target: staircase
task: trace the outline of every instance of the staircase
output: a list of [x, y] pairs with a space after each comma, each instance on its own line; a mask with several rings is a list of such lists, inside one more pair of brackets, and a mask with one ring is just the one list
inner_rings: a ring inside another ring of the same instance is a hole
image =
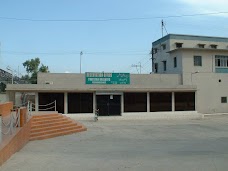
[[59, 136], [75, 133], [85, 131], [88, 129], [83, 125], [61, 114], [56, 113], [54, 114], [46, 114], [34, 115], [32, 119], [31, 129], [30, 136], [30, 140], [40, 140], [54, 137]]

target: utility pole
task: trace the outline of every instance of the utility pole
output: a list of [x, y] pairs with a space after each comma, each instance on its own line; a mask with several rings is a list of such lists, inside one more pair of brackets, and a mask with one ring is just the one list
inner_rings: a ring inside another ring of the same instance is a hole
[[[142, 66], [141, 67], [141, 62], [138, 63], [140, 64], [132, 64], [132, 67], [135, 67], [137, 71], [137, 72], [141, 74], [141, 70]], [[139, 66], [139, 70], [138, 72], [138, 68]]]
[[154, 52], [153, 43], [152, 45], [151, 54], [152, 66], [152, 70], [151, 70], [153, 74], [154, 72]]
[[10, 71], [11, 71], [12, 78], [11, 79], [11, 83], [12, 85], [14, 81], [13, 80], [13, 76], [14, 72], [12, 68], [8, 66], [7, 67], [6, 69]]
[[80, 74], [81, 72], [81, 64], [83, 52], [81, 50], [80, 55]]

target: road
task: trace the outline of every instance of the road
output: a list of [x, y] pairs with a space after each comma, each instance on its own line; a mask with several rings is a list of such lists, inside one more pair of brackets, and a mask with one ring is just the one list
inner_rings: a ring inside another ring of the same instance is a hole
[[38, 171], [69, 171], [123, 171], [187, 171], [227, 171], [228, 165], [228, 116], [210, 117], [200, 120], [153, 120], [117, 121], [104, 120], [96, 122], [88, 121], [81, 122], [88, 127], [88, 131], [80, 133], [38, 141], [31, 141], [21, 150], [12, 156], [0, 169], [2, 171], [23, 171], [27, 170]]

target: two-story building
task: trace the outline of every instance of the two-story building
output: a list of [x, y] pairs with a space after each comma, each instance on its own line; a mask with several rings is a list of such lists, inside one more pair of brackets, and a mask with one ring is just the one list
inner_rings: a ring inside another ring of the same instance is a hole
[[196, 94], [197, 98], [197, 111], [204, 113], [227, 113], [228, 111], [227, 99], [228, 93], [228, 38], [218, 37], [199, 36], [187, 35], [170, 34], [152, 43], [153, 47], [153, 72], [161, 74], [180, 74], [182, 78], [182, 85], [195, 85], [197, 88]]

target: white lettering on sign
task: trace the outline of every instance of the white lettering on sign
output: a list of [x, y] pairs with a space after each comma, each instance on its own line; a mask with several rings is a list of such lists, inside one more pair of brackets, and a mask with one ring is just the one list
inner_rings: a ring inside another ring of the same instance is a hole
[[112, 73], [104, 73], [104, 77], [112, 77]]
[[104, 73], [95, 73], [91, 72], [93, 73], [86, 73], [86, 76], [89, 77], [104, 77]]

